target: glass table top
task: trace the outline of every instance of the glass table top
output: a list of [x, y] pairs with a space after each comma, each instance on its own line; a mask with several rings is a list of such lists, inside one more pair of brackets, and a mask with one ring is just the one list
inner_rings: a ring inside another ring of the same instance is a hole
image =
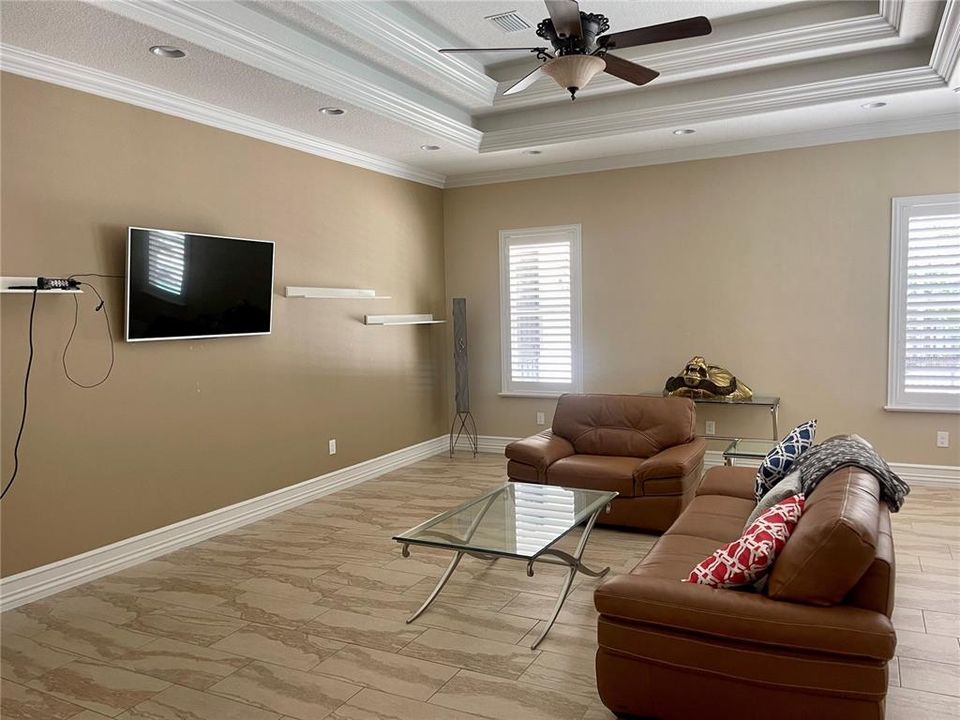
[[762, 459], [771, 451], [778, 441], [758, 439], [737, 439], [730, 444], [723, 453], [725, 457], [753, 458]]
[[530, 559], [565, 535], [615, 498], [617, 493], [534, 484], [510, 482], [394, 537], [397, 542], [463, 550], [480, 553]]
[[[714, 397], [708, 397], [690, 398], [696, 403], [701, 404], [754, 405], [772, 407], [778, 406], [780, 402], [780, 397], [774, 396], [754, 395], [746, 399], [732, 399], [720, 396]], [[654, 397], [663, 397], [662, 392], [650, 392], [642, 394]]]

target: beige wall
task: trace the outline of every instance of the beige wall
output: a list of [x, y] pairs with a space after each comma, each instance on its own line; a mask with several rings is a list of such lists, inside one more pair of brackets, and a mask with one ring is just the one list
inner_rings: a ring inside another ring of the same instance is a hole
[[[890, 462], [960, 465], [960, 423], [957, 415], [884, 412], [886, 395], [890, 206], [894, 196], [960, 191], [960, 133], [939, 133], [451, 190], [444, 193], [447, 294], [468, 298], [473, 410], [482, 435], [521, 436], [537, 431], [535, 412], [545, 410], [549, 424], [554, 402], [536, 399], [499, 397], [498, 230], [573, 223], [582, 223], [584, 390], [599, 392], [635, 392], [657, 389], [695, 353], [731, 369], [758, 393], [782, 395], [781, 432], [809, 417], [819, 418], [819, 437], [856, 431], [874, 442]], [[766, 412], [723, 408], [723, 413], [700, 411], [700, 419], [716, 418], [718, 435], [770, 433]], [[952, 448], [935, 448], [935, 431], [952, 430]]]
[[[131, 344], [122, 343], [122, 284], [114, 280], [96, 281], [106, 292], [116, 351], [116, 368], [107, 384], [91, 391], [74, 388], [63, 376], [59, 358], [72, 321], [71, 297], [39, 297], [35, 320], [36, 348], [28, 422], [21, 448], [21, 473], [2, 507], [2, 573], [6, 576], [279, 488], [442, 434], [446, 430], [442, 380], [446, 352], [443, 332], [431, 327], [366, 327], [357, 321], [363, 312], [444, 312], [441, 191], [101, 98], [10, 75], [2, 75], [2, 273], [8, 275], [122, 272], [128, 224], [276, 240], [276, 285], [279, 293], [286, 284], [373, 287], [395, 299], [376, 303], [275, 298], [273, 334], [265, 337]], [[2, 476], [9, 478], [25, 361], [29, 296], [2, 296]], [[89, 292], [82, 297], [81, 328], [73, 347], [72, 368], [81, 379], [96, 378], [107, 359], [102, 323]], [[339, 454], [327, 456], [327, 438], [337, 437]]]

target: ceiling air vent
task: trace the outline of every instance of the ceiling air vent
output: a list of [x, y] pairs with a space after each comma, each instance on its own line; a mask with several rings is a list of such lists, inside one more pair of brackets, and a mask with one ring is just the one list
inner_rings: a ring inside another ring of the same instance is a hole
[[517, 32], [531, 28], [529, 23], [515, 11], [510, 11], [503, 13], [497, 14], [485, 17], [485, 19], [493, 24], [505, 33], [510, 33]]

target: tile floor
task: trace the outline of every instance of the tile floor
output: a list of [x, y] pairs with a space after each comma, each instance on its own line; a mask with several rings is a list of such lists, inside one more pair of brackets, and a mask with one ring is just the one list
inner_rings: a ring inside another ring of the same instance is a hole
[[[406, 560], [389, 536], [503, 481], [504, 459], [490, 454], [479, 459], [436, 457], [197, 545], [0, 615], [2, 717], [8, 720], [322, 720], [600, 720], [611, 718], [596, 696], [593, 663], [596, 615], [591, 603], [593, 581], [582, 576], [553, 630], [536, 652], [528, 649], [548, 616], [561, 580], [561, 569], [546, 567], [528, 579], [520, 563], [465, 560], [436, 603], [411, 626], [403, 622], [432, 588], [450, 555], [416, 548]], [[960, 490], [917, 488], [895, 520], [898, 568], [897, 609], [898, 655], [892, 664], [888, 719], [960, 718]], [[585, 554], [588, 563], [627, 572], [652, 547], [654, 536], [596, 529]]]

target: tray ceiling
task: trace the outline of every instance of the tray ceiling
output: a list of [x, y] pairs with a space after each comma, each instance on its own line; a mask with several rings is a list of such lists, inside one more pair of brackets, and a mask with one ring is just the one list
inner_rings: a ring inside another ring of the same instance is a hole
[[[607, 14], [615, 31], [703, 14], [711, 19], [715, 31], [709, 36], [625, 50], [618, 54], [661, 71], [659, 79], [641, 89], [603, 74], [581, 91], [575, 104], [548, 78], [518, 95], [504, 98], [501, 91], [537, 64], [532, 56], [440, 55], [436, 47], [543, 44], [533, 30], [547, 12], [538, 0], [481, 0], [414, 2], [337, 1], [259, 2], [183, 0], [82, 2], [5, 0], [0, 6], [0, 64], [5, 70], [69, 86], [433, 185], [462, 185], [959, 127], [958, 60], [960, 53], [960, 6], [923, 0], [852, 0], [788, 3], [765, 0], [581, 2], [582, 10]], [[514, 10], [531, 28], [507, 34], [485, 17]], [[149, 46], [176, 45], [188, 55], [172, 61], [148, 53]], [[346, 110], [339, 118], [317, 113], [325, 105]], [[687, 128], [696, 132], [678, 137], [672, 131]], [[879, 102], [883, 107], [865, 110], [862, 105]]]

